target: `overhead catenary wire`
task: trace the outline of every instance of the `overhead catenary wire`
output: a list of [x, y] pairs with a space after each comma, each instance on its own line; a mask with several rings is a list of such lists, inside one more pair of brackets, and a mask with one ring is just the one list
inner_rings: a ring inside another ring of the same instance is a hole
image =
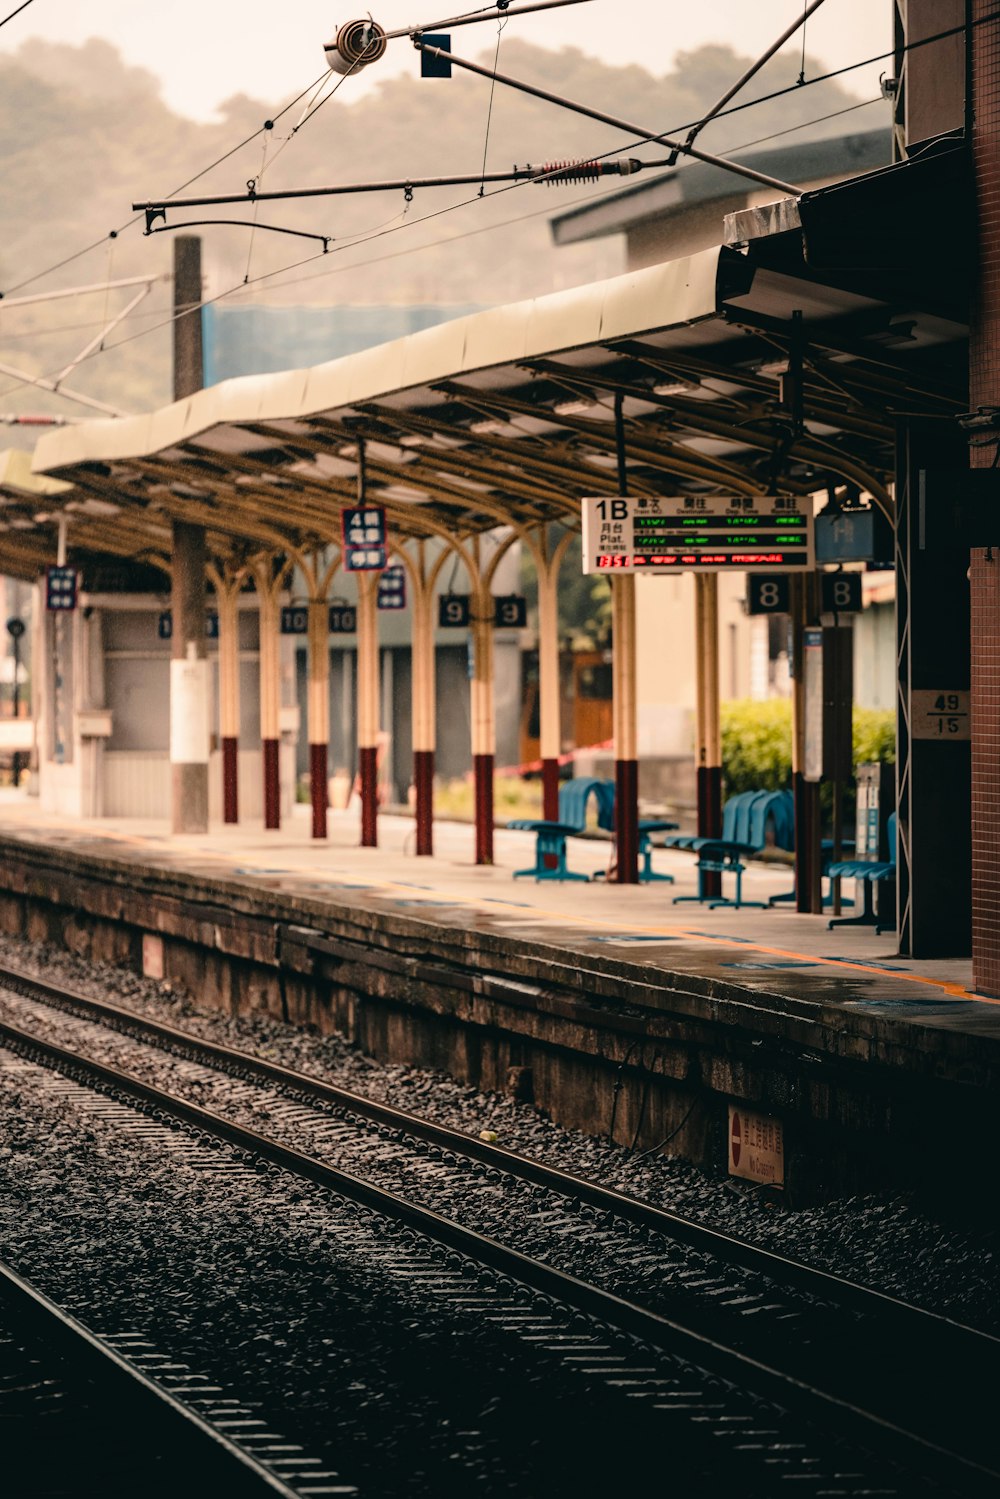
[[[893, 58], [898, 54], [894, 48], [813, 77], [800, 87], [814, 86]], [[8, 293], [16, 291], [62, 268], [104, 244], [108, 236], [102, 235], [88, 245], [8, 289]], [[802, 90], [797, 83], [720, 110], [714, 118], [722, 119]], [[968, 26], [964, 23], [906, 44], [898, 51], [903, 55], [966, 31]], [[171, 196], [184, 190], [226, 160], [231, 155], [256, 138], [258, 131], [177, 188]], [[325, 72], [311, 85], [302, 91], [273, 118], [278, 119], [309, 93], [316, 83], [326, 78]], [[1000, 18], [1000, 8], [972, 21], [971, 26], [984, 25]], [[697, 124], [697, 120], [672, 128], [669, 134], [677, 134]], [[138, 222], [138, 217], [132, 217], [122, 226], [120, 232]], [[407, 29], [397, 35], [408, 36], [412, 33]], [[606, 155], [620, 154], [609, 151]], [[5, 295], [0, 290], [0, 300]]]
[[23, 0], [22, 4], [18, 5], [15, 9], [0, 20], [0, 29], [12, 20], [32, 3], [32, 0]]
[[[464, 199], [459, 202], [388, 228], [381, 229], [373, 233], [365, 239], [342, 245], [339, 250], [359, 248], [364, 244], [406, 228], [414, 228], [421, 224], [458, 210], [480, 200], [476, 197]], [[814, 86], [895, 56], [897, 51], [893, 49], [821, 74], [809, 79], [803, 87]], [[715, 115], [716, 120], [727, 117], [793, 93], [801, 92], [800, 86], [796, 83], [729, 107]], [[908, 43], [900, 51], [907, 53], [949, 37], [966, 32], [967, 28], [964, 24], [940, 31], [917, 41]], [[288, 273], [321, 257], [317, 254], [254, 278], [250, 285], [272, 279], [277, 276]], [[122, 346], [136, 338], [142, 337], [172, 323], [175, 319], [170, 317], [150, 328], [135, 333], [108, 346], [109, 351]], [[982, 17], [977, 18], [970, 24], [976, 26], [986, 24], [1000, 17], [1000, 8]], [[207, 305], [238, 292], [243, 289], [242, 283], [219, 294], [207, 303], [198, 305]], [[514, 181], [485, 196], [492, 197], [513, 190], [523, 184]], [[621, 154], [628, 147], [615, 147], [593, 159], [602, 160]], [[688, 128], [698, 121], [692, 121], [685, 125], [674, 127], [663, 135], [674, 135]], [[468, 231], [468, 235], [452, 237], [456, 239], [467, 237], [480, 232], [485, 232], [497, 226], [489, 225], [476, 230]], [[19, 381], [2, 394], [9, 394], [13, 391], [21, 388], [28, 381]], [[356, 268], [355, 266], [325, 268], [323, 274], [328, 274], [333, 270], [348, 270]], [[302, 98], [309, 90], [304, 90], [297, 98]], [[740, 146], [733, 146], [729, 150], [740, 150]], [[809, 122], [805, 122], [802, 126], [793, 128], [805, 128]], [[391, 255], [380, 259], [397, 258]], [[191, 311], [197, 311], [199, 307], [194, 307]], [[104, 243], [102, 239], [94, 244]], [[400, 253], [412, 253], [408, 250]], [[375, 263], [369, 260], [365, 264]]]
[[[330, 252], [331, 257], [349, 249], [356, 249], [405, 228], [414, 228], [481, 201], [477, 194], [402, 223], [389, 222], [388, 226], [377, 229], [362, 238], [340, 245], [338, 249]], [[236, 295], [247, 289], [244, 283], [237, 284], [192, 307], [166, 317], [151, 327], [140, 330], [108, 346], [109, 351], [170, 326], [180, 318], [200, 311], [202, 307], [212, 305], [228, 297]], [[248, 285], [252, 286], [288, 273], [323, 258], [325, 251], [253, 278]], [[413, 248], [409, 248], [375, 259], [368, 257], [366, 261], [332, 269], [346, 271], [358, 268], [359, 264], [372, 265], [413, 253]], [[442, 243], [456, 242], [505, 225], [486, 224], [452, 237]], [[524, 186], [524, 181], [514, 181], [499, 187], [486, 196], [492, 198]], [[598, 161], [620, 154], [626, 147], [614, 147], [593, 160]], [[541, 209], [527, 215], [516, 216], [508, 222], [517, 222], [521, 219], [549, 213], [551, 209]], [[0, 398], [10, 394], [27, 382], [21, 381], [0, 393]], [[594, 201], [589, 194], [587, 198], [573, 201]], [[807, 128], [811, 122], [804, 122], [798, 128]], [[330, 268], [325, 268], [323, 274], [329, 274]], [[429, 247], [417, 246], [417, 250]], [[731, 149], [740, 150], [739, 145]]]

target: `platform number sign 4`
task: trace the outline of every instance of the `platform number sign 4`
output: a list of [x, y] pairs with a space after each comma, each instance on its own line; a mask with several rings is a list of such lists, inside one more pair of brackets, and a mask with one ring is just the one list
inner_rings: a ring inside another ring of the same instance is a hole
[[861, 574], [856, 572], [821, 573], [821, 604], [823, 613], [833, 614], [848, 613], [859, 613], [862, 609], [862, 589]]
[[468, 626], [470, 621], [470, 599], [468, 595], [441, 595], [438, 600], [439, 612], [439, 628], [463, 628]]
[[788, 614], [790, 607], [790, 588], [788, 575], [749, 574], [747, 578], [747, 611], [749, 615]]
[[494, 622], [496, 627], [509, 629], [514, 628], [524, 628], [527, 620], [527, 603], [525, 598], [521, 596], [512, 595], [495, 598]]
[[377, 506], [364, 506], [345, 509], [342, 513], [343, 554], [345, 570], [349, 572], [368, 571], [380, 571], [385, 568], [387, 559], [387, 535], [385, 509]]

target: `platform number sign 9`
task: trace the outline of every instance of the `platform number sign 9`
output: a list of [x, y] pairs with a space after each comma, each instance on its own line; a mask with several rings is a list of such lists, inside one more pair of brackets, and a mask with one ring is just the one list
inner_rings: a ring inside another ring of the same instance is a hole
[[747, 611], [749, 615], [788, 614], [790, 607], [790, 588], [788, 575], [749, 574], [747, 578]]
[[449, 594], [439, 596], [439, 615], [438, 620], [439, 628], [463, 628], [468, 626], [470, 621], [470, 599], [468, 595], [454, 595]]
[[527, 620], [527, 605], [526, 600], [523, 596], [510, 595], [495, 598], [494, 623], [497, 628], [524, 628]]
[[821, 604], [823, 613], [857, 613], [862, 611], [862, 589], [861, 574], [856, 572], [845, 573], [821, 573]]

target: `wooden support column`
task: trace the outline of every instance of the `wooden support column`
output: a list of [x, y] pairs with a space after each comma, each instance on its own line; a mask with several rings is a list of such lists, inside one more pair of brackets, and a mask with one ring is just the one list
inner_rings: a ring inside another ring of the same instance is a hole
[[557, 822], [559, 814], [559, 756], [561, 749], [560, 700], [561, 693], [558, 624], [558, 570], [562, 555], [558, 552], [546, 566], [538, 566], [540, 756], [542, 764], [543, 818]]
[[376, 847], [378, 842], [377, 827], [378, 794], [377, 779], [377, 749], [380, 724], [377, 601], [378, 574], [361, 572], [356, 575], [358, 583], [357, 640], [357, 709], [359, 774], [361, 795], [361, 846]]
[[616, 878], [619, 883], [638, 884], [638, 794], [635, 575], [611, 577], [613, 633], [613, 721], [616, 789], [615, 804]]
[[416, 822], [416, 853], [420, 856], [433, 855], [433, 792], [436, 743], [436, 705], [435, 650], [433, 613], [434, 591], [425, 574], [421, 543], [420, 576], [414, 590], [411, 657], [411, 681], [413, 768]]
[[273, 830], [280, 828], [280, 707], [281, 691], [280, 668], [280, 582], [258, 577], [260, 706], [264, 819], [264, 829]]
[[[697, 830], [700, 837], [717, 838], [722, 837], [722, 783], [719, 693], [718, 575], [695, 573], [694, 577], [695, 595], [696, 709], [696, 761]], [[721, 875], [713, 872], [702, 875], [705, 893], [711, 896], [721, 896]]]
[[472, 622], [473, 676], [470, 687], [475, 820], [475, 860], [477, 864], [492, 865], [494, 858], [494, 781], [495, 747], [494, 638], [493, 596], [488, 583], [481, 583], [475, 594], [474, 618]]
[[173, 522], [172, 587], [172, 637], [170, 687], [170, 758], [172, 769], [172, 829], [174, 833], [204, 833], [208, 831], [209, 687], [205, 616], [205, 581], [206, 557], [204, 528], [177, 521]]
[[238, 614], [239, 582], [216, 581], [216, 597], [219, 625], [219, 713], [223, 790], [223, 821], [228, 824], [238, 824], [238, 749], [240, 726], [240, 682]]
[[319, 839], [327, 838], [329, 706], [329, 606], [325, 598], [310, 600], [308, 608], [308, 698], [307, 702], [312, 838]]

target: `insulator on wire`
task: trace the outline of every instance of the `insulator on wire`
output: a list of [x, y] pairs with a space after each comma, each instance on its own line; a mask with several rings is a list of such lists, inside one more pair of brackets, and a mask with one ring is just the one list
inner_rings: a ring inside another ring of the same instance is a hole
[[325, 55], [331, 70], [343, 75], [359, 71], [382, 58], [386, 50], [387, 44], [385, 31], [379, 24], [369, 19], [349, 21], [338, 28], [335, 39], [324, 47]]
[[643, 163], [634, 157], [619, 161], [571, 160], [546, 163], [537, 168], [529, 166], [526, 170], [530, 176], [548, 186], [566, 185], [571, 183], [592, 182], [605, 175], [630, 175], [641, 170]]

